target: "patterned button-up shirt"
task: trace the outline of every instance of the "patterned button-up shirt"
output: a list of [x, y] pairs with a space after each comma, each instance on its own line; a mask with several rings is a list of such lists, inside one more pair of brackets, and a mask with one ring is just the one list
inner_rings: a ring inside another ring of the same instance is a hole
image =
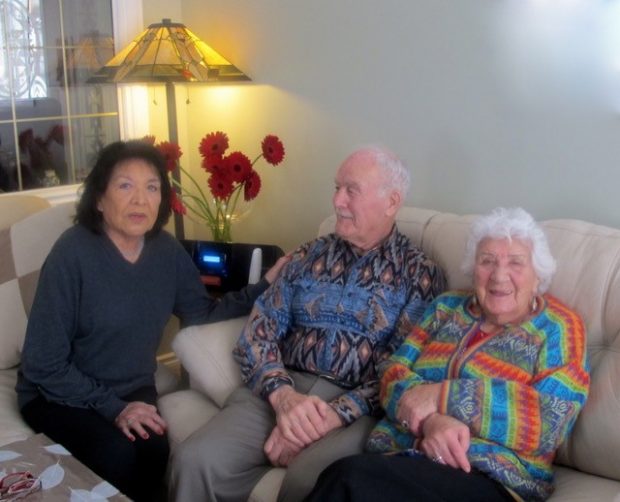
[[333, 234], [319, 238], [301, 247], [295, 252], [292, 260], [271, 287], [258, 299], [233, 354], [241, 367], [243, 379], [254, 392], [265, 397], [283, 384], [294, 385], [287, 369], [312, 373], [327, 378], [343, 388], [343, 393], [330, 403], [346, 425], [363, 415], [378, 415], [378, 365], [392, 354], [405, 338], [430, 301], [445, 289], [445, 281], [441, 269], [394, 227], [386, 240], [378, 247], [363, 254], [346, 241]]

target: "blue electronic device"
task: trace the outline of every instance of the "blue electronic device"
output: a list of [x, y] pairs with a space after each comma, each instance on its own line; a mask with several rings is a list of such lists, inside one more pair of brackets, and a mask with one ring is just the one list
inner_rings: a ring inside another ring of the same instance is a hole
[[198, 252], [198, 260], [205, 269], [211, 269], [215, 272], [221, 273], [225, 271], [226, 265], [226, 255], [218, 252], [217, 251], [213, 251], [207, 248], [208, 249], [200, 249]]
[[[223, 292], [240, 289], [247, 285], [249, 278], [253, 282], [263, 275], [284, 253], [279, 247], [270, 245], [238, 243], [226, 243], [196, 240], [180, 240], [184, 247], [191, 256], [200, 273], [201, 279], [208, 289], [218, 292]], [[260, 257], [259, 270], [252, 263], [258, 253]]]

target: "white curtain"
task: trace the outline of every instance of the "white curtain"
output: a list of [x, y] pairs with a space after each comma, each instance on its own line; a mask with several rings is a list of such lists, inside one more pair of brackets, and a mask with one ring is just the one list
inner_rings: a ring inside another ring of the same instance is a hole
[[[118, 90], [120, 133], [121, 139], [139, 138], [149, 133], [148, 94], [146, 85], [132, 84], [120, 84]], [[142, 0], [112, 0], [115, 48], [117, 52], [125, 48], [130, 42], [144, 31]]]

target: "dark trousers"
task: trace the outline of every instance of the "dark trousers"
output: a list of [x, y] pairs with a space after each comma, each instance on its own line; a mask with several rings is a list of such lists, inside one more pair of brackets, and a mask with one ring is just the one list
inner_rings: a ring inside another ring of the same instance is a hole
[[500, 484], [481, 473], [473, 471], [470, 473], [434, 462], [422, 455], [413, 457], [375, 454], [362, 454], [344, 458], [335, 462], [322, 472], [311, 494], [306, 498], [306, 502], [374, 502], [381, 500], [415, 502], [480, 502], [515, 501], [509, 492]]
[[[76, 408], [51, 402], [40, 396], [34, 400], [26, 404], [21, 411], [25, 420], [36, 432], [45, 434], [56, 442], [61, 444], [79, 460], [97, 474], [134, 500], [151, 502], [160, 499], [163, 492], [163, 482], [169, 454], [169, 445], [166, 435], [160, 436], [151, 432], [147, 441], [136, 435], [136, 439], [133, 443], [116, 426], [91, 409]], [[123, 398], [127, 402], [140, 401], [155, 405], [157, 395], [154, 387], [144, 387]]]

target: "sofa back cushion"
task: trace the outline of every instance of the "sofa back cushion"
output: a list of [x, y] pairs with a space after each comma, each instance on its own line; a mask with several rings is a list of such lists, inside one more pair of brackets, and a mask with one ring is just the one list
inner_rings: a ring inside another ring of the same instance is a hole
[[40, 269], [53, 244], [61, 233], [73, 223], [74, 203], [65, 203], [45, 209], [14, 223], [8, 228], [0, 229], [0, 327], [0, 369], [8, 369], [19, 364], [28, 315], [33, 301]]
[[50, 207], [49, 201], [41, 197], [20, 193], [16, 194], [4, 194], [0, 196], [0, 229], [6, 228], [18, 221], [30, 215], [47, 208]]
[[550, 293], [561, 299], [581, 314], [586, 324], [588, 353], [591, 366], [591, 383], [589, 397], [569, 439], [560, 449], [556, 461], [584, 471], [620, 480], [620, 376], [620, 230], [576, 220], [550, 220], [542, 223], [559, 268], [550, 286]]

